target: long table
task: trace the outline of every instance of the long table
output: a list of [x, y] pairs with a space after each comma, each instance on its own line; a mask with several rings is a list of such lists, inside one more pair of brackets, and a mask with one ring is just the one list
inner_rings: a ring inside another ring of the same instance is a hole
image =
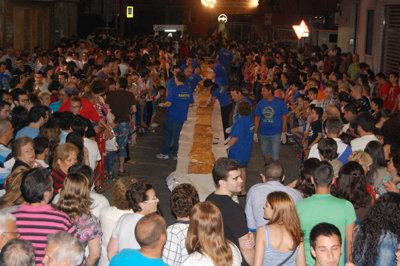
[[[168, 186], [171, 191], [178, 185], [184, 183], [188, 183], [193, 185], [199, 193], [200, 200], [204, 201], [206, 197], [214, 191], [215, 191], [215, 187], [211, 173], [205, 174], [189, 174], [189, 170], [190, 154], [192, 147], [194, 135], [194, 128], [196, 123], [198, 102], [195, 96], [195, 103], [189, 107], [188, 118], [184, 124], [180, 134], [178, 156], [176, 170], [169, 175], [166, 180]], [[212, 116], [212, 126], [213, 142], [212, 149], [215, 159], [222, 157], [227, 157], [227, 152], [224, 146], [224, 136], [219, 102], [215, 100]]]

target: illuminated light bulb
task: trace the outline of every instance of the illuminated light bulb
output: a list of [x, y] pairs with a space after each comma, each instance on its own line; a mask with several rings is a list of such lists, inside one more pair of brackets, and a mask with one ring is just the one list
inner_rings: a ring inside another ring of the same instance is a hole
[[305, 23], [303, 19], [299, 25], [294, 25], [292, 26], [295, 32], [298, 39], [301, 39], [303, 37], [309, 37], [309, 31], [308, 27]]
[[250, 7], [255, 8], [253, 7], [258, 7], [259, 3], [259, 0], [250, 0]]
[[217, 0], [201, 0], [202, 5], [208, 8], [214, 8], [216, 4]]

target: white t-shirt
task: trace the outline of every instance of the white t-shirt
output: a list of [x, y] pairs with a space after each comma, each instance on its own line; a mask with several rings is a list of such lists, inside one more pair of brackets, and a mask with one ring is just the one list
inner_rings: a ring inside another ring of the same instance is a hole
[[[337, 144], [337, 152], [339, 156], [345, 151], [348, 145], [344, 143], [341, 139], [337, 138], [334, 138]], [[318, 149], [318, 142], [311, 147], [308, 158], [316, 158], [320, 160], [321, 160]]]
[[120, 210], [114, 206], [109, 207], [101, 208], [99, 218], [101, 225], [102, 231], [103, 233], [101, 243], [101, 255], [99, 261], [98, 266], [109, 266], [109, 261], [107, 257], [107, 247], [113, 231], [117, 222], [122, 215], [127, 214], [131, 214], [134, 212], [131, 210]]
[[111, 206], [107, 198], [103, 195], [93, 191], [90, 192], [90, 197], [92, 200], [93, 201], [91, 207], [91, 214], [98, 218], [99, 218], [101, 209]]
[[364, 151], [365, 148], [367, 144], [371, 141], [378, 141], [377, 137], [375, 135], [371, 134], [372, 135], [366, 135], [355, 139], [351, 141], [351, 147], [353, 152], [356, 151]]
[[96, 141], [86, 138], [84, 138], [84, 148], [85, 146], [88, 150], [89, 160], [89, 165], [93, 171], [95, 170], [97, 163], [97, 162], [101, 160], [101, 157], [99, 149]]
[[[193, 252], [195, 253], [190, 254], [188, 258], [182, 265], [185, 266], [213, 266], [214, 264], [211, 259], [206, 255], [204, 255], [198, 252]], [[232, 243], [230, 243], [231, 251], [232, 249], [233, 261], [232, 266], [240, 266], [242, 261], [242, 258], [239, 249]]]
[[136, 213], [130, 214], [125, 214], [121, 216], [116, 225], [114, 229], [112, 234], [112, 238], [118, 240], [118, 251], [121, 251], [123, 249], [140, 249], [140, 246], [137, 241], [135, 235], [135, 229], [136, 225], [143, 215]]

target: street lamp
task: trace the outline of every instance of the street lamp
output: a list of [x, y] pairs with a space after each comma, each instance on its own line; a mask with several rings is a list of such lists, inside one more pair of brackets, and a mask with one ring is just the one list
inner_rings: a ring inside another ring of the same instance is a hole
[[216, 4], [217, 0], [201, 0], [202, 5], [208, 8], [214, 8]]

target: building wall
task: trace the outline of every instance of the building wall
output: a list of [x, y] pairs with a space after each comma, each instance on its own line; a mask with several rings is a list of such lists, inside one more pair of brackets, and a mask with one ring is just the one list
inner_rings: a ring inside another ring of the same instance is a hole
[[58, 41], [60, 37], [69, 37], [76, 34], [77, 24], [76, 26], [77, 15], [76, 4], [78, 0], [55, 1], [51, 0], [43, 1], [17, 0], [0, 0], [0, 47], [13, 47], [17, 49], [32, 50], [37, 46], [47, 49], [51, 47]]
[[[385, 5], [400, 5], [400, 0], [360, 0], [358, 10], [359, 22], [357, 26], [356, 51], [360, 56], [360, 60], [365, 62], [369, 64], [375, 72], [382, 71], [381, 67], [383, 58], [382, 59], [383, 39], [384, 32], [385, 14]], [[367, 26], [367, 10], [374, 9], [374, 17], [373, 36], [372, 51], [371, 55], [366, 54], [366, 49], [365, 42], [366, 44]]]
[[342, 0], [340, 4], [341, 14], [338, 20], [338, 40], [337, 45], [341, 48], [343, 52], [354, 52], [355, 48], [355, 38], [356, 16], [356, 0]]

